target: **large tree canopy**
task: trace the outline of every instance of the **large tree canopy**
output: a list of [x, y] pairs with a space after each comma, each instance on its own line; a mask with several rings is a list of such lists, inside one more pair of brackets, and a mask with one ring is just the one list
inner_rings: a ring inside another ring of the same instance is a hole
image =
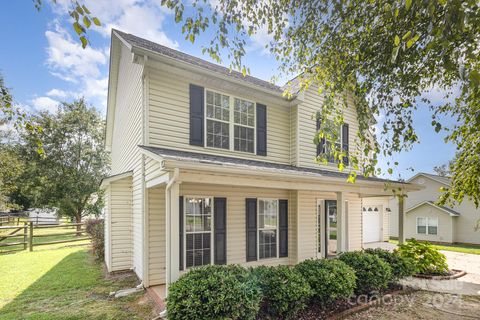
[[27, 208], [33, 206], [58, 208], [61, 215], [75, 218], [78, 222], [85, 214], [98, 214], [102, 206], [101, 197], [98, 197], [101, 179], [106, 175], [108, 167], [108, 156], [104, 148], [103, 140], [105, 127], [103, 118], [95, 108], [87, 106], [83, 99], [69, 104], [65, 102], [55, 114], [44, 112], [34, 116], [30, 120], [33, 125], [43, 128], [39, 136], [43, 144], [44, 155], [37, 153], [37, 141], [27, 132], [22, 132], [18, 143], [9, 145], [2, 153], [21, 160], [18, 165], [24, 169], [12, 179], [8, 174], [0, 177], [9, 183], [4, 186], [10, 189], [3, 188], [12, 202]]
[[[207, 30], [213, 30], [215, 36], [203, 50], [216, 60], [226, 56], [231, 62], [232, 67], [247, 73], [249, 68], [243, 64], [247, 37], [265, 30], [273, 39], [265, 46], [279, 62], [282, 74], [298, 74], [302, 90], [314, 86], [324, 98], [318, 117], [324, 122], [329, 116], [342, 123], [342, 109], [348, 107], [346, 100], [347, 93], [353, 93], [360, 124], [360, 131], [357, 138], [363, 150], [349, 155], [354, 169], [361, 169], [365, 175], [378, 174], [377, 153], [392, 158], [396, 153], [409, 148], [419, 140], [411, 119], [419, 103], [432, 109], [432, 125], [437, 132], [446, 131], [446, 140], [457, 144], [457, 157], [452, 166], [452, 185], [444, 194], [440, 202], [460, 202], [466, 197], [480, 205], [480, 11], [478, 0], [381, 0], [377, 1], [351, 0], [298, 1], [286, 0], [218, 0], [214, 2], [203, 0], [162, 0], [162, 4], [175, 11], [175, 17], [187, 39], [194, 42], [196, 37]], [[444, 92], [444, 101], [434, 103], [421, 94], [434, 89]], [[380, 114], [384, 117], [381, 133], [376, 137], [369, 134], [370, 128]], [[455, 124], [448, 128], [443, 126], [440, 119], [444, 116], [453, 117]], [[343, 150], [332, 150], [342, 170]], [[330, 133], [321, 129], [316, 141]], [[394, 159], [388, 164], [392, 167], [397, 163]], [[354, 180], [355, 173], [352, 169], [350, 180]]]

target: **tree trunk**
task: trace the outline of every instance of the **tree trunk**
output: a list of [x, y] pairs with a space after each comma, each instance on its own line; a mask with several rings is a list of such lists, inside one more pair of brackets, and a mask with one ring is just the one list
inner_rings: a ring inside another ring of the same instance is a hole
[[[75, 223], [77, 223], [77, 224], [82, 222], [82, 217], [81, 212], [77, 212], [75, 216]], [[81, 225], [77, 225], [76, 227], [77, 231], [81, 231], [82, 227]], [[81, 236], [81, 233], [77, 233], [76, 236]]]

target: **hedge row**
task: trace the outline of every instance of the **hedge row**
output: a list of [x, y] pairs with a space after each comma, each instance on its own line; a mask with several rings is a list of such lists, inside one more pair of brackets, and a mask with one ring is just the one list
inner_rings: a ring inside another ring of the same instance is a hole
[[399, 254], [377, 249], [365, 251], [348, 252], [341, 254], [338, 259], [313, 259], [304, 261], [292, 268], [285, 266], [269, 267], [263, 266], [247, 269], [237, 265], [221, 266], [212, 265], [192, 269], [170, 286], [167, 307], [169, 319], [282, 319], [290, 319], [313, 302], [326, 308], [338, 300], [347, 299], [355, 293], [361, 294], [384, 290], [392, 283], [412, 273], [408, 260], [402, 258]]

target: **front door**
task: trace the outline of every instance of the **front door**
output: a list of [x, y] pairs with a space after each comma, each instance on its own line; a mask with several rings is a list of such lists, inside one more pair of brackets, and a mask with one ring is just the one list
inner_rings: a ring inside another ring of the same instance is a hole
[[326, 256], [328, 257], [335, 256], [337, 253], [337, 200], [325, 200], [325, 237], [326, 235], [325, 248]]

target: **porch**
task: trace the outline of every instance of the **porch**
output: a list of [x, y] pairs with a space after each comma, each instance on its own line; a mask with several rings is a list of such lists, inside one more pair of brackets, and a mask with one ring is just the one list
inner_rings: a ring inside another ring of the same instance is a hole
[[[346, 183], [346, 174], [282, 165], [276, 165], [236, 159], [200, 155], [200, 159], [190, 152], [177, 152], [173, 154], [158, 148], [150, 148], [144, 152], [148, 156], [145, 171], [146, 202], [145, 231], [147, 250], [145, 254], [146, 268], [143, 279], [145, 287], [166, 284], [174, 282], [188, 268], [206, 264], [239, 264], [247, 267], [258, 265], [293, 265], [308, 258], [324, 258], [345, 251], [362, 249], [363, 242], [362, 202], [367, 198], [392, 196], [392, 192], [385, 186], [386, 180], [361, 178], [354, 184]], [[393, 182], [392, 187], [403, 189], [407, 184]]]

